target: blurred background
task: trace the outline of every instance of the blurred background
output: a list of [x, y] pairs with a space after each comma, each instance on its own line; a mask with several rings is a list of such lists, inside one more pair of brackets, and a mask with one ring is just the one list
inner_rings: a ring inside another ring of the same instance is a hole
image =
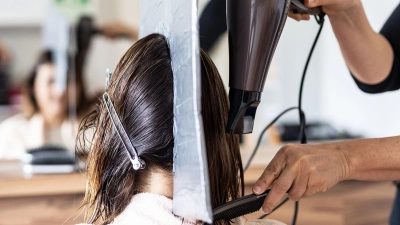
[[[0, 224], [56, 224], [68, 220], [67, 224], [73, 224], [73, 218], [78, 217], [77, 222], [83, 221], [78, 207], [83, 195], [84, 185], [83, 176], [78, 173], [68, 173], [77, 169], [71, 166], [76, 133], [79, 121], [91, 110], [104, 90], [106, 69], [113, 71], [121, 57], [137, 38], [137, 31], [140, 26], [140, 0], [12, 0], [0, 0]], [[400, 104], [395, 104], [400, 98], [400, 92], [369, 95], [360, 91], [351, 77], [342, 57], [328, 19], [312, 59], [306, 80], [303, 98], [303, 106], [310, 126], [308, 132], [314, 141], [318, 141], [365, 137], [381, 137], [400, 135]], [[313, 19], [309, 22], [299, 22], [288, 19], [271, 66], [257, 115], [253, 134], [243, 136], [242, 155], [246, 161], [261, 131], [275, 116], [288, 107], [296, 106], [301, 75], [311, 45], [319, 27]], [[264, 168], [283, 142], [296, 141], [298, 114], [293, 112], [285, 116], [266, 136], [252, 166]], [[381, 1], [363, 0], [367, 15], [374, 29], [378, 31], [393, 10], [398, 4], [398, 0], [386, 0], [384, 5]], [[225, 32], [208, 52], [217, 66], [225, 84], [228, 89], [228, 38]], [[89, 25], [96, 31], [79, 47], [79, 35], [75, 32], [80, 25], [85, 26]], [[41, 207], [49, 216], [34, 215], [22, 217], [20, 210], [14, 207], [24, 205], [27, 215]], [[390, 207], [394, 189], [385, 183], [387, 189], [384, 206]], [[208, 4], [209, 0], [199, 0], [199, 15]], [[33, 165], [41, 165], [43, 159], [45, 164], [63, 165], [49, 168]], [[261, 172], [256, 169], [248, 184]], [[57, 177], [48, 173], [58, 173]]]

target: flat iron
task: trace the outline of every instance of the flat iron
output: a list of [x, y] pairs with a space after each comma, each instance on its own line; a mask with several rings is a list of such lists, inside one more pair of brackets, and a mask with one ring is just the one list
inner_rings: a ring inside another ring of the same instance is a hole
[[261, 100], [261, 96], [272, 59], [287, 18], [289, 11], [300, 14], [321, 15], [323, 14], [321, 7], [309, 8], [304, 5], [304, 1], [296, 0], [255, 0], [251, 1], [243, 0], [227, 0], [227, 23], [229, 42], [229, 83], [230, 89], [229, 93], [230, 109], [228, 118], [227, 131], [229, 133], [241, 134], [252, 133], [257, 108]]

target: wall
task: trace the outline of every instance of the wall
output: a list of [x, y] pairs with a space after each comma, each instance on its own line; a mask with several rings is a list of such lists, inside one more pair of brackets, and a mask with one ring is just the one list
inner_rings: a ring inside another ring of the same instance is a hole
[[[37, 24], [32, 26], [0, 26], [0, 41], [5, 45], [12, 55], [13, 61], [12, 60], [11, 75], [12, 73], [11, 82], [15, 85], [20, 84], [27, 75], [33, 65], [35, 59], [39, 53], [41, 44], [41, 29]], [[1, 9], [0, 12], [1, 15]]]
[[[396, 135], [400, 135], [400, 120], [399, 116], [400, 108], [400, 91], [374, 95], [367, 94], [360, 91], [350, 76], [347, 68], [342, 58], [337, 42], [334, 37], [333, 33], [328, 20], [321, 41], [322, 46], [318, 55], [322, 60], [320, 65], [321, 71], [321, 97], [321, 113], [324, 119], [342, 128], [366, 135], [368, 137], [379, 137]], [[366, 12], [373, 28], [378, 32], [395, 7], [400, 3], [396, 0], [386, 0], [384, 5], [381, 1], [367, 0], [363, 1]]]

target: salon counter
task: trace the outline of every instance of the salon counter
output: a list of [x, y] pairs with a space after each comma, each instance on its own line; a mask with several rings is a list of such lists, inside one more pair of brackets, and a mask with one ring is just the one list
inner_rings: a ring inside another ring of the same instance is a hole
[[84, 175], [79, 173], [61, 174], [31, 175], [24, 174], [22, 170], [22, 164], [18, 161], [0, 161], [0, 225], [29, 225], [38, 224], [42, 225], [53, 224], [74, 224], [83, 221], [83, 215], [80, 214], [79, 208], [84, 195], [85, 187]]
[[[8, 162], [0, 161], [0, 199], [7, 198], [16, 198], [38, 196], [43, 196], [66, 195], [83, 194], [85, 190], [84, 176], [79, 173], [44, 175], [37, 175], [29, 176], [25, 175], [19, 170], [13, 170], [7, 169], [7, 171], [4, 170], [5, 164], [16, 168], [19, 163], [15, 162], [12, 163]], [[245, 184], [248, 185], [254, 184], [265, 168], [265, 166], [256, 165], [250, 167], [245, 173]]]
[[84, 176], [80, 173], [35, 175], [27, 175], [23, 173], [21, 163], [17, 161], [0, 161], [0, 198], [9, 197], [18, 197], [37, 196], [58, 195], [69, 194], [84, 193], [85, 189]]

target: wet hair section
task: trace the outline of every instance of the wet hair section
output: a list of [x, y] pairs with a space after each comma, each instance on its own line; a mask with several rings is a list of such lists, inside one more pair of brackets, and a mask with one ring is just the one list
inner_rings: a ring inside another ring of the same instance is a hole
[[[77, 155], [85, 161], [87, 165], [86, 175], [88, 180], [86, 195], [83, 204], [87, 211], [87, 223], [108, 224], [126, 208], [134, 195], [141, 192], [145, 188], [152, 173], [163, 173], [167, 176], [172, 176], [174, 138], [173, 137], [173, 114], [174, 86], [170, 52], [166, 38], [159, 34], [151, 34], [136, 42], [125, 54], [121, 59], [111, 78], [107, 93], [112, 101], [122, 125], [139, 156], [147, 165], [144, 169], [134, 170], [122, 142], [115, 129], [104, 104], [99, 104], [81, 123], [77, 141]], [[243, 194], [243, 175], [238, 136], [225, 133], [229, 105], [227, 96], [221, 79], [215, 66], [205, 52], [201, 50], [202, 114], [210, 176], [211, 197], [213, 207], [220, 205]], [[226, 221], [219, 221], [214, 224], [230, 224]]]
[[85, 118], [80, 127], [77, 150], [77, 155], [84, 156], [89, 150], [86, 161], [87, 165], [88, 187], [84, 201], [88, 204], [90, 217], [88, 222], [101, 221], [106, 224], [122, 212], [129, 203], [133, 195], [139, 192], [145, 184], [145, 177], [149, 175], [152, 168], [157, 167], [172, 173], [173, 155], [173, 79], [169, 49], [164, 37], [160, 35], [150, 35], [138, 41], [127, 51], [118, 64], [111, 78], [107, 93], [113, 101], [114, 107], [131, 142], [142, 160], [146, 162], [146, 169], [137, 171], [134, 170], [124, 147], [114, 127], [104, 104], [99, 104], [96, 109]]

